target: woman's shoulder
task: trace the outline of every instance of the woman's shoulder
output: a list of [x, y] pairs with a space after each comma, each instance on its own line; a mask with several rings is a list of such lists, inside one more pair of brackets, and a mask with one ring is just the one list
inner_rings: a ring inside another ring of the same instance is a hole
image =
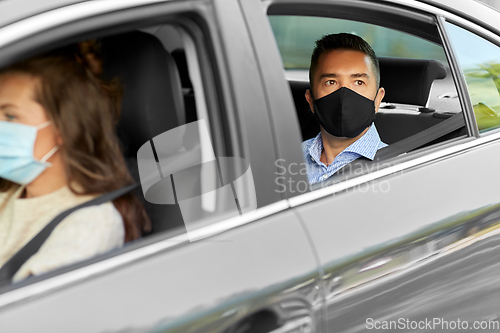
[[111, 202], [79, 209], [66, 217], [55, 229], [51, 237], [56, 238], [70, 238], [72, 242], [84, 244], [92, 244], [104, 250], [105, 248], [119, 246], [123, 245], [125, 234], [123, 220], [119, 212]]
[[69, 215], [61, 223], [61, 225], [78, 225], [83, 222], [83, 226], [97, 225], [104, 227], [111, 227], [116, 228], [123, 227], [123, 220], [119, 212], [113, 204], [112, 202], [107, 202], [99, 205], [95, 205], [79, 209]]
[[80, 209], [69, 215], [56, 227], [37, 253], [28, 260], [14, 276], [15, 281], [24, 278], [31, 274], [36, 275], [49, 271], [53, 269], [81, 261], [120, 247], [124, 245], [124, 231], [123, 222], [120, 214], [111, 202], [96, 206], [92, 206]]

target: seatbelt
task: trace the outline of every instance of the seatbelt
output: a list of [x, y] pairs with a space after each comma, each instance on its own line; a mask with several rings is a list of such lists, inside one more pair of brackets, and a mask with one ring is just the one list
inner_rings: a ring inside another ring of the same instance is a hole
[[99, 197], [71, 208], [59, 214], [22, 248], [3, 265], [0, 269], [0, 286], [10, 284], [12, 278], [22, 265], [33, 255], [37, 252], [58, 224], [73, 212], [83, 208], [101, 204], [112, 201], [131, 191], [139, 186], [139, 182], [126, 187], [107, 193]]
[[362, 160], [357, 159], [355, 163], [352, 162], [346, 165], [333, 174], [332, 176], [338, 175], [340, 172], [345, 173], [347, 168], [349, 173], [363, 168], [368, 164], [391, 158], [410, 151], [426, 144], [430, 142], [465, 126], [463, 112], [460, 112], [441, 122], [422, 131], [402, 140], [378, 150], [373, 161], [368, 159]]

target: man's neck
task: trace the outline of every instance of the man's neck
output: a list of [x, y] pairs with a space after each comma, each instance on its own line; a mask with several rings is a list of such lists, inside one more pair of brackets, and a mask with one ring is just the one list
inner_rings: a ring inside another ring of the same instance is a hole
[[321, 128], [321, 134], [323, 145], [323, 149], [320, 161], [326, 165], [332, 164], [336, 156], [360, 138], [368, 131], [369, 127], [362, 132], [357, 136], [353, 138], [341, 137], [337, 137], [333, 136]]

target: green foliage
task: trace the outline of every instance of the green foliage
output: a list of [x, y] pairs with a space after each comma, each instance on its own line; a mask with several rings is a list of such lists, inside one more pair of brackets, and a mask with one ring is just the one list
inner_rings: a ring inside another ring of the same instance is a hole
[[[495, 62], [487, 62], [489, 63], [477, 64], [476, 68], [466, 69], [465, 74], [472, 100], [477, 123], [480, 131], [484, 131], [500, 127], [500, 114], [497, 110], [500, 106], [500, 64]], [[496, 93], [489, 87], [493, 82], [496, 89]]]

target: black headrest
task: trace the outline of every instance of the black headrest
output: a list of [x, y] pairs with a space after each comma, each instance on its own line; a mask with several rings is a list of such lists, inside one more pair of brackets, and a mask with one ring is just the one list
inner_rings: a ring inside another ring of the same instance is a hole
[[407, 59], [399, 58], [379, 57], [381, 81], [380, 86], [385, 88], [385, 96], [383, 101], [387, 102], [425, 106], [427, 102], [429, 94], [433, 81], [437, 79], [442, 79], [446, 77], [446, 70], [440, 62], [435, 60]]
[[123, 87], [122, 111], [118, 125], [117, 132], [124, 146], [125, 156], [135, 156], [139, 148], [148, 140], [162, 133], [182, 124], [182, 115], [184, 115], [184, 104], [181, 83], [175, 62], [157, 38], [144, 32], [135, 31], [101, 39], [102, 47], [103, 66], [104, 78], [109, 79], [118, 78]]

